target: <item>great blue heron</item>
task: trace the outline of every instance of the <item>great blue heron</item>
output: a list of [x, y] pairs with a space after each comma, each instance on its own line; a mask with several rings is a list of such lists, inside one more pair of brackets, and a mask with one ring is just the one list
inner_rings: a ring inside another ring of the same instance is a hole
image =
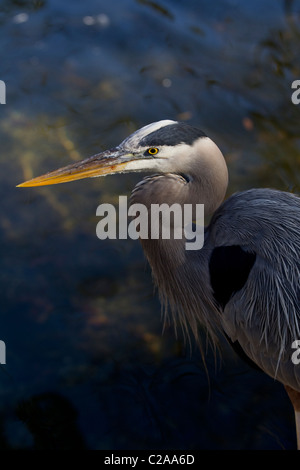
[[142, 171], [155, 173], [139, 182], [132, 193], [132, 201], [142, 203], [149, 208], [154, 203], [204, 204], [206, 214], [213, 214], [210, 223], [206, 228], [203, 248], [195, 251], [186, 251], [184, 239], [142, 239], [141, 243], [150, 265], [163, 305], [168, 306], [185, 331], [191, 329], [197, 338], [198, 325], [204, 325], [214, 345], [221, 330], [238, 352], [251, 360], [262, 370], [285, 386], [295, 410], [298, 449], [300, 445], [300, 364], [292, 360], [292, 346], [300, 337], [300, 256], [300, 198], [293, 194], [270, 189], [254, 189], [236, 193], [223, 202], [228, 184], [228, 174], [225, 160], [217, 145], [200, 130], [185, 123], [168, 120], [163, 120], [145, 126], [128, 137], [117, 147], [23, 183], [18, 186], [36, 186], [54, 184], [83, 178], [109, 174]]

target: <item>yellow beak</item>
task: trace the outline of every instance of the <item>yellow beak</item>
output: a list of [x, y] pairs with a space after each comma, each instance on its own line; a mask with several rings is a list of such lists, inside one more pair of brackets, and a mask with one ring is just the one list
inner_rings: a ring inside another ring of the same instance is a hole
[[81, 179], [109, 174], [124, 172], [128, 162], [136, 159], [133, 154], [126, 152], [122, 149], [118, 147], [93, 156], [81, 161], [50, 172], [22, 183], [16, 187], [27, 187], [42, 186], [62, 183]]

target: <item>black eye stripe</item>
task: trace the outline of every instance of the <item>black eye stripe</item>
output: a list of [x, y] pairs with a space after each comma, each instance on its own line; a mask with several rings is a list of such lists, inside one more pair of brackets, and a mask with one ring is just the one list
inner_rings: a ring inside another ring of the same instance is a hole
[[188, 145], [192, 145], [198, 138], [203, 137], [207, 137], [205, 133], [199, 129], [182, 122], [180, 123], [176, 123], [165, 126], [158, 129], [145, 136], [139, 143], [140, 146], [144, 146], [150, 148], [163, 145], [170, 146], [174, 146], [178, 144], [184, 143]]

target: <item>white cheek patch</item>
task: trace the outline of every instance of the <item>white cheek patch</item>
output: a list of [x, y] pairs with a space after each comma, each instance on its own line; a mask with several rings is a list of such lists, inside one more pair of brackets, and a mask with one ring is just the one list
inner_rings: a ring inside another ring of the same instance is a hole
[[[147, 170], [153, 171], [153, 170], [164, 173], [168, 172], [175, 172], [181, 168], [180, 162], [183, 158], [182, 155], [184, 155], [191, 149], [185, 144], [179, 144], [174, 147], [170, 146], [161, 146], [159, 149], [159, 153], [153, 157], [149, 156], [149, 157], [139, 159], [128, 162], [124, 167], [124, 171], [149, 171]], [[145, 152], [147, 149], [145, 146]]]
[[129, 162], [125, 165], [124, 166], [124, 171], [137, 171], [154, 170], [158, 170], [161, 166], [161, 160], [157, 159], [156, 161], [153, 157], [148, 159], [134, 160]]

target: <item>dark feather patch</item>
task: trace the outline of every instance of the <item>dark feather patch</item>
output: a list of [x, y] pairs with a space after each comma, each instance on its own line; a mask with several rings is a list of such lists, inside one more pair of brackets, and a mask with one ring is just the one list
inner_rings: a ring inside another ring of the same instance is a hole
[[254, 253], [245, 252], [241, 247], [237, 245], [231, 246], [223, 246], [215, 248], [212, 253], [209, 264], [210, 278], [215, 298], [223, 309], [233, 294], [243, 288], [247, 280], [256, 258], [256, 254]]
[[139, 143], [140, 146], [151, 147], [159, 146], [164, 145], [174, 146], [181, 143], [192, 145], [198, 138], [202, 137], [206, 137], [206, 134], [198, 128], [188, 125], [184, 123], [177, 123], [164, 126], [154, 131], [143, 138]]

